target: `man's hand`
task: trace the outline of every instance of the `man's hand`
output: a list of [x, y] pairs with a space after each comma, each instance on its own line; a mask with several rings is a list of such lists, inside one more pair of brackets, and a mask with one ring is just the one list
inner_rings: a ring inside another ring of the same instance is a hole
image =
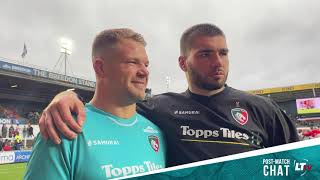
[[[46, 107], [41, 116], [39, 120], [39, 125], [42, 136], [46, 139], [50, 138], [56, 144], [60, 144], [61, 140], [57, 134], [57, 130], [61, 132], [65, 136], [70, 139], [73, 139], [78, 135], [74, 132], [80, 133], [82, 128], [83, 123], [85, 119], [85, 112], [83, 103], [78, 99], [77, 94], [72, 91], [64, 91], [55, 96], [51, 103]], [[77, 114], [77, 121], [72, 117], [71, 111]]]

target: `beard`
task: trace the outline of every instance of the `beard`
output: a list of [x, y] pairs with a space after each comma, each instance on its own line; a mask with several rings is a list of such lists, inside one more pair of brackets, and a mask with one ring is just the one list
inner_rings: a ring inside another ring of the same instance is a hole
[[221, 88], [224, 86], [228, 76], [228, 71], [222, 79], [216, 79], [218, 80], [211, 79], [208, 77], [204, 77], [199, 73], [191, 67], [190, 66], [190, 70], [188, 73], [192, 84], [193, 84], [199, 88], [200, 89], [202, 89], [210, 91], [216, 90]]

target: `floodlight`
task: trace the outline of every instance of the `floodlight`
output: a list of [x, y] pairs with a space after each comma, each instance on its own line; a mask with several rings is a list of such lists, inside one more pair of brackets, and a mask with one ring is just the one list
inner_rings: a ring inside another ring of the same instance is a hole
[[72, 52], [72, 40], [71, 40], [67, 38], [61, 37], [63, 38], [60, 38], [59, 42], [61, 49], [60, 47], [60, 52], [63, 53], [70, 55]]

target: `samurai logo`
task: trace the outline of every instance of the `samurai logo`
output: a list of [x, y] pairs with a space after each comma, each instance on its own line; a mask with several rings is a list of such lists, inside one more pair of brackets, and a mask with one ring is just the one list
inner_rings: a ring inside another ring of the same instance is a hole
[[235, 108], [231, 110], [232, 117], [240, 124], [243, 125], [247, 123], [248, 119], [248, 113], [245, 109], [239, 108]]
[[157, 136], [151, 135], [147, 137], [149, 138], [148, 139], [150, 144], [152, 148], [155, 152], [159, 152], [158, 151], [160, 147], [159, 140]]
[[87, 142], [88, 146], [92, 146], [92, 141], [90, 140]]

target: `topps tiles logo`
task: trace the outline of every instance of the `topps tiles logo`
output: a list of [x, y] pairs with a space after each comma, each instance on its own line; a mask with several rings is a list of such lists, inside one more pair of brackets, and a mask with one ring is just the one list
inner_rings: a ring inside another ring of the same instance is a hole
[[149, 161], [144, 161], [143, 163], [135, 165], [129, 166], [125, 166], [119, 167], [112, 165], [114, 164], [109, 164], [101, 166], [102, 171], [104, 171], [106, 178], [115, 178], [123, 176], [133, 175], [135, 174], [147, 172], [156, 170], [164, 168], [161, 164], [159, 164]]
[[249, 140], [250, 137], [245, 133], [240, 132], [230, 129], [226, 128], [222, 128], [213, 130], [209, 129], [193, 129], [188, 126], [180, 126], [180, 127], [182, 130], [182, 135], [185, 136], [189, 137], [193, 137], [197, 139], [200, 138], [207, 139], [213, 137], [213, 138], [220, 137], [227, 138]]

